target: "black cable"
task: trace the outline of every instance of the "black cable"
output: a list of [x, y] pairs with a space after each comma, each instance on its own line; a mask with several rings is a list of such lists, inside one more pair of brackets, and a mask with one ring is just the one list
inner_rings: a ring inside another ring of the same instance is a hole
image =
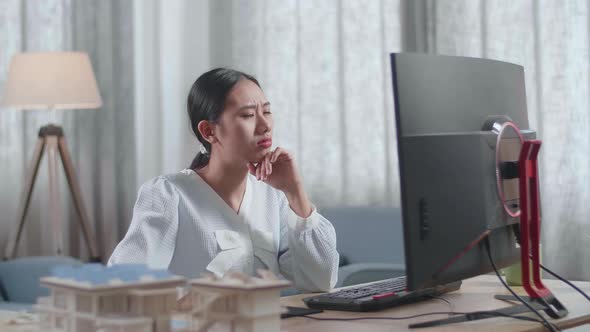
[[545, 323], [543, 321], [532, 317], [513, 315], [495, 311], [481, 311], [477, 312], [473, 312], [472, 314], [486, 314], [495, 317], [504, 317], [517, 319], [521, 320], [528, 321], [536, 322], [541, 324]]
[[410, 316], [390, 317], [380, 317], [372, 316], [366, 317], [344, 318], [340, 318], [318, 317], [314, 317], [307, 315], [304, 317], [319, 320], [349, 321], [364, 320], [403, 320], [410, 319], [427, 316], [436, 315], [454, 315], [465, 314], [463, 313], [457, 313], [448, 311], [450, 312], [433, 312], [414, 315]]
[[437, 299], [446, 302], [449, 306], [449, 310], [452, 312], [454, 312], [454, 305], [448, 300], [442, 297], [434, 295], [428, 295], [428, 297], [435, 299]]
[[492, 257], [491, 253], [489, 237], [486, 237], [484, 242], [488, 257], [491, 264], [497, 276], [506, 289], [508, 289], [510, 293], [524, 305], [532, 312], [541, 319], [543, 325], [551, 331], [561, 331], [556, 326], [551, 323], [543, 316], [528, 303], [513, 291], [511, 287], [507, 285], [503, 278], [501, 277], [495, 264]]
[[451, 316], [460, 315], [488, 315], [494, 317], [504, 317], [527, 321], [537, 322], [543, 324], [541, 320], [535, 318], [523, 316], [512, 315], [499, 312], [495, 311], [486, 311], [464, 312], [456, 312], [450, 311], [448, 312], [434, 312], [414, 315], [410, 316], [390, 317], [366, 317], [344, 318], [316, 317], [309, 315], [305, 315], [306, 318], [323, 321], [347, 321], [370, 320], [404, 320], [427, 316], [434, 315], [447, 315]]
[[573, 288], [577, 291], [588, 300], [590, 301], [590, 296], [576, 286], [571, 282], [564, 278], [560, 276], [556, 273], [550, 270], [546, 267], [544, 265], [540, 264], [540, 266], [542, 269], [550, 274], [568, 285]]

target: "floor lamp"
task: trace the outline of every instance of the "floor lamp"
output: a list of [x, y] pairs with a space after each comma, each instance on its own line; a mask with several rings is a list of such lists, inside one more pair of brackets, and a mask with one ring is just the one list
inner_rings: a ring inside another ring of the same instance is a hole
[[[38, 53], [21, 53], [14, 56], [10, 65], [4, 93], [3, 104], [10, 107], [26, 110], [39, 109], [52, 111], [66, 109], [91, 109], [100, 107], [102, 103], [88, 54], [79, 52], [42, 52]], [[58, 188], [58, 158], [62, 161], [70, 191], [72, 195], [85, 240], [88, 247], [91, 261], [100, 261], [97, 245], [83, 201], [79, 183], [74, 170], [62, 129], [59, 125], [49, 124], [39, 129], [38, 139], [27, 175], [17, 222], [10, 235], [4, 253], [4, 259], [14, 258], [16, 250], [23, 228], [40, 163], [45, 151], [48, 157], [49, 179], [49, 196], [53, 234], [57, 255], [63, 255], [63, 224], [60, 198]]]

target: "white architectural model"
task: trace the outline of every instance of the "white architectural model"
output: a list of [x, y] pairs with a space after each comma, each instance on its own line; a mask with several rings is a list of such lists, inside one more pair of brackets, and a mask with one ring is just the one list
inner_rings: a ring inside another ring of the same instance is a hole
[[289, 281], [277, 279], [269, 270], [257, 270], [260, 277], [251, 277], [241, 273], [231, 273], [219, 279], [212, 274], [200, 279], [194, 279], [190, 281], [192, 302], [192, 308], [189, 319], [191, 325], [183, 331], [201, 332], [213, 327], [217, 330], [236, 332], [280, 332], [280, 289], [291, 286]]
[[165, 270], [151, 270], [142, 265], [122, 265], [107, 267], [97, 264], [87, 264], [79, 267], [59, 267], [53, 270], [53, 276], [41, 278], [41, 284], [50, 289], [50, 296], [38, 299], [37, 310], [40, 314], [41, 330], [65, 332], [83, 331], [170, 332], [170, 315], [176, 307], [177, 286], [183, 286], [187, 283], [185, 278], [172, 275]]
[[[206, 331], [211, 328], [216, 331], [249, 332], [280, 332], [280, 289], [291, 286], [289, 281], [277, 279], [270, 271], [258, 270], [259, 277], [252, 277], [239, 273], [230, 273], [220, 279], [211, 274], [203, 278], [190, 280], [188, 284], [190, 291], [188, 297], [190, 305], [181, 312], [177, 312], [177, 287], [187, 287], [187, 279], [171, 274], [165, 270], [152, 270], [142, 265], [118, 265], [107, 267], [97, 264], [88, 264], [78, 267], [65, 266], [53, 269], [53, 276], [41, 278], [41, 284], [50, 289], [50, 296], [39, 298], [36, 308], [40, 315], [41, 331], [64, 332], [92, 331], [109, 332], [166, 332], [170, 331], [197, 332]], [[174, 324], [170, 323], [174, 314]]]

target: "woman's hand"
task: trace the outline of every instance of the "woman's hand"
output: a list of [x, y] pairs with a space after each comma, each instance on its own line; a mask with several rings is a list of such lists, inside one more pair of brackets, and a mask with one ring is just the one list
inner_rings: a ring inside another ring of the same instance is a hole
[[248, 168], [251, 174], [255, 176], [259, 180], [261, 180], [275, 188], [284, 192], [295, 192], [300, 184], [301, 186], [301, 180], [295, 165], [292, 155], [286, 150], [279, 147], [268, 153], [258, 164], [249, 163]]
[[291, 207], [295, 213], [304, 218], [310, 215], [312, 211], [311, 205], [304, 190], [301, 178], [298, 172], [291, 153], [279, 147], [266, 155], [260, 162], [255, 165], [252, 163], [248, 163], [248, 168], [251, 174], [273, 187], [284, 192], [288, 199]]

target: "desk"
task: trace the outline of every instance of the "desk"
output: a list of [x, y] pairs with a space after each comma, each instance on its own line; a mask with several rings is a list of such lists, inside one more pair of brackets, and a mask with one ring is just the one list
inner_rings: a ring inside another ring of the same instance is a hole
[[[339, 321], [317, 321], [303, 317], [295, 317], [281, 320], [281, 331], [288, 332], [305, 332], [320, 331], [324, 332], [365, 331], [407, 331], [410, 323], [432, 320], [447, 317], [439, 315], [399, 321], [385, 320]], [[493, 298], [494, 294], [510, 294], [499, 281], [496, 276], [485, 275], [466, 280], [459, 291], [443, 295], [453, 306], [453, 311], [470, 311], [495, 309], [507, 306], [507, 303]], [[558, 280], [544, 280], [545, 284], [549, 287], [569, 311], [569, 315], [558, 321], [550, 320], [562, 329], [577, 327], [567, 331], [575, 332], [590, 331], [590, 320], [590, 303], [577, 292]], [[540, 323], [528, 322], [507, 318], [491, 318], [474, 322], [468, 322], [433, 328], [411, 330], [417, 332], [475, 331], [479, 332], [522, 331], [545, 331]], [[451, 311], [449, 304], [437, 299], [431, 299], [378, 312], [366, 313], [360, 313], [329, 311], [314, 315], [314, 317], [326, 317], [345, 318], [375, 316], [384, 317], [408, 316], [423, 313], [438, 311]], [[0, 312], [0, 332], [21, 332], [38, 331], [35, 315], [18, 315], [16, 312]], [[290, 306], [305, 307], [301, 299], [309, 295], [298, 295], [281, 298], [281, 304]], [[586, 292], [590, 294], [590, 282], [574, 282]], [[19, 325], [4, 325], [16, 316], [20, 316]], [[521, 287], [513, 288], [520, 294], [525, 294]]]
[[[409, 316], [424, 313], [439, 311], [454, 311], [461, 312], [498, 309], [507, 306], [506, 302], [494, 299], [495, 294], [509, 294], [495, 275], [483, 275], [464, 281], [459, 291], [445, 294], [441, 296], [450, 301], [454, 308], [450, 309], [450, 305], [438, 299], [433, 299], [377, 312], [363, 313], [328, 311], [312, 316], [319, 317], [349, 318], [374, 316], [379, 317], [388, 317]], [[444, 315], [434, 315], [401, 321], [387, 320], [333, 321], [318, 321], [303, 317], [295, 317], [282, 320], [282, 331], [295, 332], [303, 332], [318, 331], [326, 332], [361, 331], [407, 331], [410, 323], [433, 320], [448, 317]], [[568, 331], [590, 331], [590, 325], [580, 326], [586, 324], [590, 324], [590, 303], [576, 291], [559, 280], [544, 280], [545, 285], [550, 289], [570, 312], [563, 320], [549, 320], [562, 329], [581, 326]], [[544, 327], [539, 323], [529, 322], [508, 318], [492, 318], [478, 321], [461, 323], [438, 327], [410, 330], [415, 332], [444, 331], [475, 331], [479, 332], [520, 331], [544, 331]], [[281, 298], [281, 304], [289, 306], [305, 307], [301, 299], [310, 295], [297, 295]], [[590, 293], [590, 282], [573, 282], [587, 293]], [[525, 293], [522, 287], [512, 287], [519, 295]]]

